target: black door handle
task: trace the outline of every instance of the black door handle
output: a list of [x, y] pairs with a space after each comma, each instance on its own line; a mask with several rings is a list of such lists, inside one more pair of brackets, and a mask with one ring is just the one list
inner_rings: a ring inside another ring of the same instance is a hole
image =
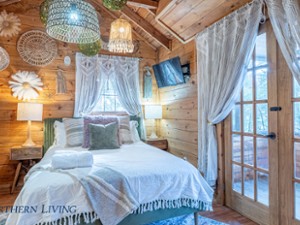
[[273, 140], [276, 139], [276, 134], [273, 132], [268, 133], [270, 134], [263, 136]]

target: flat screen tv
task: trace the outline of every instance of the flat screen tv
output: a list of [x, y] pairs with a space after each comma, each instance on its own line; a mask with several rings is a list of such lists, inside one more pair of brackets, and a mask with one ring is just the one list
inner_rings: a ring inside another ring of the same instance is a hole
[[165, 87], [168, 86], [174, 86], [176, 85], [185, 83], [185, 82], [181, 66], [180, 60], [179, 56], [171, 59], [162, 62], [153, 66], [153, 68], [158, 87], [159, 88]]

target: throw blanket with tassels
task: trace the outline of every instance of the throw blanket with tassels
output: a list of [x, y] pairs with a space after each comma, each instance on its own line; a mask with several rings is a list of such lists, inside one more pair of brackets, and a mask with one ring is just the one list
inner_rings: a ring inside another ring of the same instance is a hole
[[125, 176], [120, 173], [109, 168], [93, 167], [92, 171], [86, 176], [82, 176], [82, 174], [76, 170], [65, 171], [61, 170], [61, 172], [66, 173], [70, 175], [76, 179], [81, 183], [85, 190], [88, 198], [93, 209], [96, 214], [100, 218], [103, 225], [116, 225], [128, 215], [130, 214], [138, 208], [139, 204], [135, 199], [131, 191]]

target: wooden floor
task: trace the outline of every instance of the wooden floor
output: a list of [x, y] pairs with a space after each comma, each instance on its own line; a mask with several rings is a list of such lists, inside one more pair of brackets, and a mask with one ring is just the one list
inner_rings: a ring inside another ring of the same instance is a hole
[[[218, 205], [214, 205], [214, 211], [212, 212], [204, 212], [200, 213], [200, 215], [216, 220], [233, 225], [257, 225], [257, 224], [241, 215], [234, 211], [226, 207]], [[14, 193], [13, 195], [7, 194], [0, 194], [0, 206], [9, 206], [13, 205], [14, 202], [18, 194], [19, 193]]]
[[213, 209], [215, 210], [212, 212], [201, 212], [200, 215], [209, 218], [222, 222], [227, 223], [231, 225], [258, 225], [258, 224], [245, 217], [229, 208], [224, 206], [218, 205], [214, 205]]

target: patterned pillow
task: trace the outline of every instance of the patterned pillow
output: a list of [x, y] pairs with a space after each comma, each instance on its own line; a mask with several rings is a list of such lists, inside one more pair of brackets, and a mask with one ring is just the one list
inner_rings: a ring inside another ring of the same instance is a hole
[[128, 116], [118, 116], [119, 124], [119, 130], [120, 140], [122, 144], [128, 144], [133, 143], [132, 136], [130, 130], [130, 117]]
[[83, 119], [81, 118], [76, 119], [72, 118], [63, 118], [63, 122], [65, 127], [66, 135], [66, 145], [69, 147], [81, 146], [83, 142]]
[[110, 123], [105, 125], [99, 124], [88, 124], [89, 129], [90, 133], [90, 146], [89, 150], [110, 149], [115, 149], [120, 147], [119, 141], [118, 138], [118, 123], [113, 122], [115, 123]]
[[[89, 124], [100, 124], [105, 125], [113, 122], [117, 123], [118, 126], [119, 122], [117, 118], [118, 117], [113, 117], [97, 116], [88, 116], [84, 117], [84, 129], [83, 127], [84, 133], [84, 137], [82, 147], [87, 148], [90, 146], [90, 135]], [[119, 132], [118, 135], [119, 137]]]

